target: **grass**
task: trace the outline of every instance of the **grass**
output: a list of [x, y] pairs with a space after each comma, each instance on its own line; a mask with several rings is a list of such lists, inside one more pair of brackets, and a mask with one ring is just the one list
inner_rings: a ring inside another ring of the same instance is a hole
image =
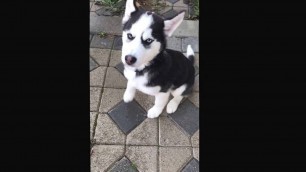
[[107, 35], [108, 34], [104, 32], [101, 32], [99, 33], [98, 34], [100, 38], [105, 38]]
[[193, 4], [192, 5], [194, 14], [191, 16], [190, 15], [190, 19], [195, 20], [199, 19], [199, 9], [200, 11], [199, 6], [199, 0], [193, 0]]
[[119, 6], [117, 6], [119, 2], [124, 1], [122, 0], [102, 0], [98, 1], [94, 4], [99, 5], [105, 6], [114, 13], [118, 13], [122, 12], [123, 9], [119, 8], [117, 7]]

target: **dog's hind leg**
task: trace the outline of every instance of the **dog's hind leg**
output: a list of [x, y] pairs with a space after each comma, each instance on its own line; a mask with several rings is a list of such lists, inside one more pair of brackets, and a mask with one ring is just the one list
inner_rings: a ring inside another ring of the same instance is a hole
[[186, 90], [186, 85], [183, 85], [171, 92], [172, 96], [173, 94], [173, 99], [170, 100], [167, 106], [167, 109], [166, 110], [168, 114], [174, 113], [177, 109], [181, 101], [184, 97], [183, 95], [182, 97], [182, 93]]
[[161, 92], [156, 95], [155, 96], [155, 102], [154, 106], [150, 109], [149, 108], [148, 114], [148, 118], [155, 118], [159, 116], [160, 115], [167, 104], [168, 100], [169, 100], [170, 92], [164, 93]]

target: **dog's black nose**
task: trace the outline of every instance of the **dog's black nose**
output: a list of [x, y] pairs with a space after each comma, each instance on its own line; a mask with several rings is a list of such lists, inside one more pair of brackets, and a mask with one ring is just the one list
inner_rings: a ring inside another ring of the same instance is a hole
[[137, 59], [133, 56], [129, 55], [126, 55], [125, 58], [126, 63], [129, 65], [131, 65], [135, 63]]

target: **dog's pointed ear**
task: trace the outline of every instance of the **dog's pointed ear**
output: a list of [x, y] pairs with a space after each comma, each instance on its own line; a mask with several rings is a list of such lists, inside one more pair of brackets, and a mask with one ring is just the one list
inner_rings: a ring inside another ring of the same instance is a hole
[[170, 37], [177, 28], [182, 22], [184, 18], [185, 12], [186, 11], [183, 11], [181, 12], [177, 15], [171, 19], [167, 20], [164, 21], [164, 32], [166, 36]]
[[124, 16], [122, 20], [122, 22], [123, 24], [128, 21], [131, 15], [131, 13], [137, 10], [137, 8], [135, 0], [127, 0], [126, 3], [125, 11]]

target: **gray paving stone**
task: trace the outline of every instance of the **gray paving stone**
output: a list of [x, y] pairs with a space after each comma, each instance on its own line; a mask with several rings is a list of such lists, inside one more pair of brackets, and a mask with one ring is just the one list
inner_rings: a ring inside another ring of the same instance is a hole
[[116, 36], [114, 40], [113, 50], [121, 50], [122, 48], [122, 37], [120, 36]]
[[192, 135], [199, 129], [199, 109], [187, 99], [182, 103], [179, 106], [177, 110], [177, 111], [172, 114], [169, 115], [181, 128], [182, 129], [191, 136]]
[[162, 16], [166, 19], [171, 18], [177, 15], [178, 13], [178, 12], [172, 9], [162, 14]]
[[159, 150], [159, 163], [160, 171], [163, 172], [173, 172], [180, 171], [184, 166], [192, 157], [192, 149], [189, 147], [160, 147]]
[[90, 12], [93, 4], [93, 3], [94, 2], [90, 2], [89, 7]]
[[118, 71], [124, 75], [123, 73], [124, 69], [124, 66], [122, 62], [121, 62], [119, 63], [114, 67], [118, 70]]
[[198, 37], [186, 37], [188, 38], [183, 38], [182, 41], [182, 48], [183, 52], [186, 52], [187, 50], [187, 45], [189, 45], [190, 44], [194, 52], [197, 53], [199, 52], [199, 44]]
[[[154, 106], [155, 97], [153, 96], [148, 95], [141, 92], [142, 91], [137, 90], [136, 92], [135, 99], [140, 105], [141, 107], [145, 109], [146, 112], [151, 108]], [[160, 116], [167, 116], [167, 113], [165, 109], [164, 109]]]
[[124, 155], [124, 145], [96, 145], [92, 148], [91, 155], [91, 172], [100, 172], [105, 171], [108, 167], [109, 169], [110, 165], [117, 161]]
[[122, 132], [110, 118], [107, 114], [99, 114], [98, 116], [96, 129], [95, 130], [95, 134], [94, 139], [96, 143], [101, 144], [125, 144], [125, 136]]
[[91, 42], [93, 35], [91, 33], [89, 36], [89, 41]]
[[193, 87], [193, 91], [198, 92], [199, 92], [199, 76], [198, 74], [195, 78], [194, 86]]
[[100, 104], [99, 112], [107, 113], [107, 112], [117, 104], [123, 99], [123, 95], [125, 90], [123, 89], [122, 89], [104, 88], [101, 100], [101, 106]]
[[95, 69], [90, 72], [90, 86], [101, 86], [102, 88], [104, 81], [106, 69], [106, 67], [103, 67], [101, 66]]
[[90, 12], [90, 33], [94, 33], [96, 34], [100, 32], [105, 32], [110, 34], [121, 35], [122, 33], [122, 17], [118, 17], [112, 16], [114, 17], [103, 16], [99, 16], [94, 12]]
[[181, 38], [173, 37], [169, 37], [167, 40], [167, 48], [170, 49], [176, 50], [181, 52], [182, 51], [181, 46], [182, 48], [182, 42]]
[[169, 2], [173, 4], [177, 2], [178, 1], [180, 0], [166, 0]]
[[155, 100], [154, 96], [148, 95], [143, 93], [139, 91], [136, 91], [135, 99], [145, 110], [146, 111], [147, 111], [154, 106], [154, 100]]
[[103, 66], [107, 66], [109, 62], [110, 54], [110, 49], [106, 49], [94, 48], [90, 48], [90, 55], [99, 65]]
[[105, 82], [104, 87], [109, 88], [126, 88], [127, 82], [127, 80], [116, 68], [112, 67], [108, 67], [107, 70]]
[[156, 172], [157, 170], [158, 153], [158, 149], [157, 146], [127, 146], [126, 151], [126, 155], [137, 168], [139, 171], [144, 172]]
[[133, 164], [125, 157], [123, 157], [120, 161], [116, 162], [113, 167], [108, 171], [111, 172], [138, 172], [138, 171], [134, 165], [133, 167]]
[[174, 32], [172, 36], [181, 37], [198, 37], [199, 29], [199, 21], [188, 20], [184, 20], [181, 24]]
[[94, 124], [96, 119], [97, 113], [98, 112], [90, 112], [90, 140], [91, 140], [93, 136]]
[[102, 5], [100, 9], [99, 7], [99, 9], [95, 11], [98, 16], [112, 16], [113, 14], [112, 10], [110, 8], [103, 6]]
[[94, 35], [93, 39], [92, 39], [90, 47], [93, 48], [97, 48], [110, 49], [112, 48], [113, 40], [114, 39], [113, 36], [107, 36], [102, 38], [98, 35]]
[[110, 116], [113, 120], [118, 126], [125, 134], [128, 134], [142, 122], [146, 119], [146, 112], [134, 101], [133, 101], [129, 103], [124, 103], [122, 100], [118, 105], [113, 108], [109, 113]]
[[182, 171], [183, 172], [199, 172], [200, 171], [199, 168], [199, 162], [195, 159], [193, 158], [184, 168]]
[[188, 7], [188, 3], [185, 3], [184, 0], [180, 0], [173, 4], [175, 7], [183, 7], [187, 8]]
[[199, 162], [199, 148], [193, 148], [193, 154], [194, 158], [198, 160]]
[[188, 96], [188, 98], [195, 106], [199, 108], [199, 92], [193, 92], [192, 94]]
[[89, 60], [90, 66], [90, 71], [92, 71], [94, 69], [98, 67], [98, 65], [90, 56]]
[[192, 147], [199, 147], [199, 129], [198, 131], [194, 133], [194, 134], [191, 138]]
[[97, 111], [98, 107], [99, 100], [102, 89], [103, 88], [94, 87], [90, 87], [90, 111]]
[[185, 11], [184, 19], [186, 19], [184, 20], [188, 19], [189, 15], [188, 11], [188, 7], [186, 6], [187, 7], [177, 6], [173, 6], [173, 10], [177, 12], [177, 14], [182, 11]]
[[172, 8], [172, 3], [171, 6], [169, 5], [158, 9], [157, 12], [158, 14], [162, 16], [162, 14], [163, 14], [171, 10]]
[[130, 133], [127, 136], [127, 142], [125, 142], [129, 145], [158, 145], [158, 119], [151, 119], [147, 118], [136, 128]]
[[191, 146], [189, 138], [189, 136], [188, 136], [180, 129], [167, 117], [160, 117], [159, 120], [159, 145], [164, 146]]
[[114, 67], [119, 63], [121, 63], [121, 57], [122, 51], [120, 50], [112, 50], [111, 53], [110, 59], [109, 66]]
[[91, 10], [89, 11], [94, 12], [98, 10], [103, 7], [103, 6], [95, 4], [95, 1], [91, 7]]

